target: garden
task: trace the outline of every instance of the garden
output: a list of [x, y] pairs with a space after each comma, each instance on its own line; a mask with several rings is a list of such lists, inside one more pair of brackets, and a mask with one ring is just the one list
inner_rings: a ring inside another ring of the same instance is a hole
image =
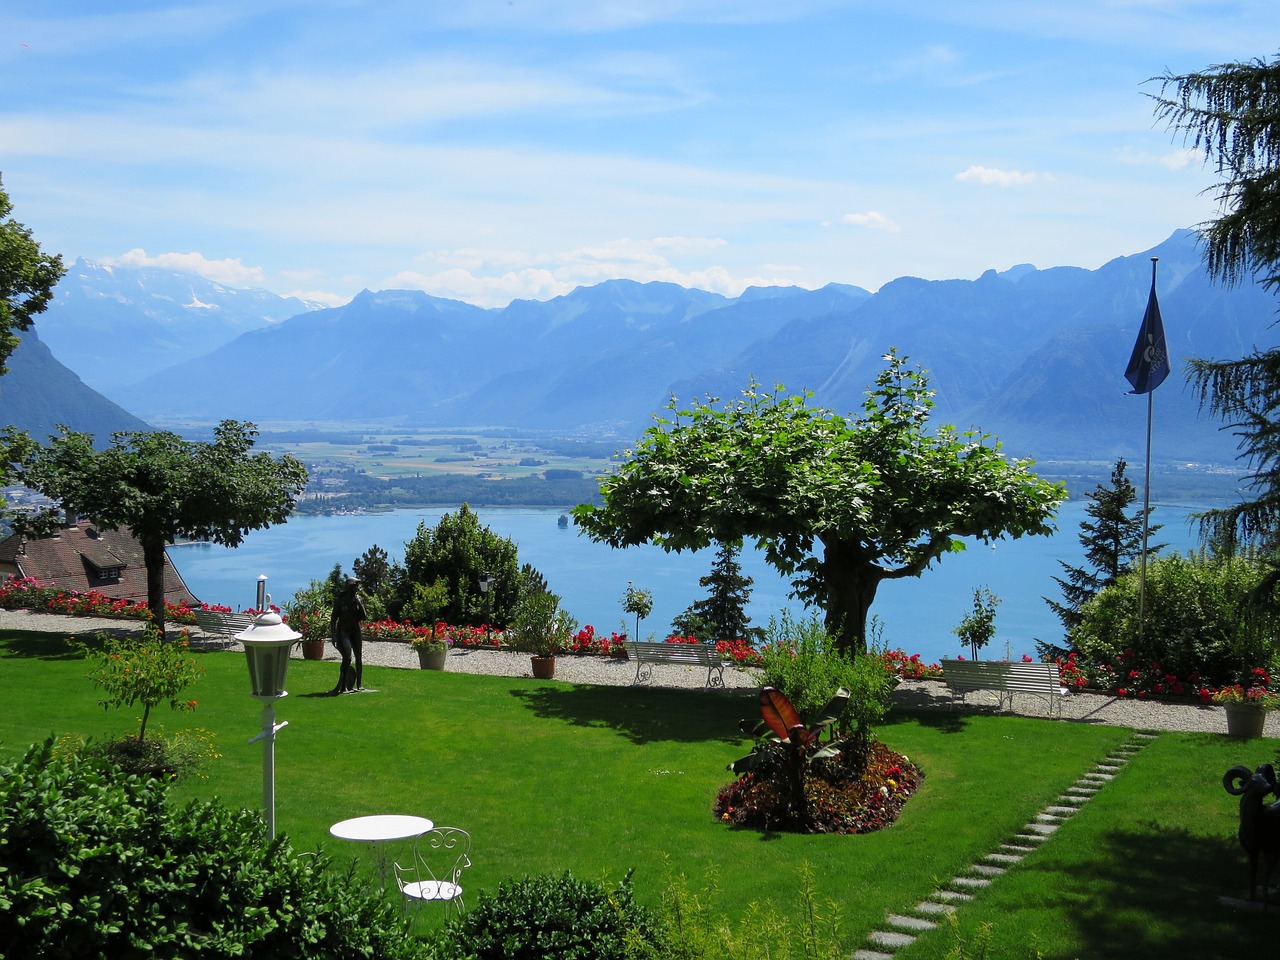
[[[731, 775], [725, 770], [755, 742], [738, 725], [758, 712], [757, 700], [654, 688], [598, 688], [512, 678], [368, 668], [371, 696], [327, 698], [330, 666], [295, 660], [279, 715], [291, 722], [277, 742], [276, 823], [294, 853], [321, 849], [333, 862], [326, 872], [361, 890], [374, 878], [367, 855], [327, 836], [328, 825], [349, 816], [386, 811], [416, 813], [471, 830], [475, 843], [467, 897], [471, 909], [523, 878], [575, 878], [597, 897], [616, 890], [629, 874], [637, 906], [702, 943], [703, 952], [669, 953], [673, 956], [846, 956], [892, 913], [903, 911], [1005, 841], [1082, 774], [1131, 737], [1125, 729], [983, 714], [890, 712], [876, 724], [877, 738], [923, 771], [919, 788], [893, 825], [861, 835], [829, 836], [738, 827], [714, 815], [713, 802]], [[1247, 870], [1235, 840], [1236, 803], [1220, 786], [1225, 769], [1274, 759], [1273, 744], [1245, 744], [1217, 735], [1163, 733], [1038, 851], [898, 957], [1157, 957], [1177, 949], [1213, 956], [1222, 942], [1263, 950], [1272, 935], [1269, 917], [1220, 902], [1245, 893]], [[0, 695], [14, 707], [0, 716], [6, 782], [25, 745], [46, 739], [108, 738], [130, 728], [128, 711], [102, 711], [82, 653], [57, 634], [9, 633], [0, 638]], [[181, 700], [198, 702], [181, 725], [199, 724], [220, 754], [168, 788], [170, 808], [215, 800], [231, 810], [261, 810], [261, 751], [244, 743], [256, 731], [258, 705], [249, 698], [244, 658], [232, 652], [194, 652], [201, 674]], [[150, 720], [160, 736], [171, 735], [177, 715], [166, 711]], [[441, 927], [429, 914], [418, 932], [429, 946]]]

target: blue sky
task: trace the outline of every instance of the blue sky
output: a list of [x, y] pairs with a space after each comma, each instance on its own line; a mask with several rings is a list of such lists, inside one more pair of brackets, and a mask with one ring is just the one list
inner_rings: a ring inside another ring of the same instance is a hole
[[486, 305], [549, 298], [606, 279], [665, 280], [735, 296], [747, 285], [852, 283], [873, 290], [895, 277], [968, 278], [1021, 263], [1091, 267], [1145, 249], [1213, 215], [1212, 173], [1154, 120], [1148, 77], [1272, 55], [1280, 48], [1275, 2], [969, 0], [965, 3], [814, 0], [184, 0], [42, 0], [0, 8], [0, 172], [21, 219], [47, 250], [78, 258], [188, 269], [224, 282], [340, 304], [362, 289], [413, 288]]

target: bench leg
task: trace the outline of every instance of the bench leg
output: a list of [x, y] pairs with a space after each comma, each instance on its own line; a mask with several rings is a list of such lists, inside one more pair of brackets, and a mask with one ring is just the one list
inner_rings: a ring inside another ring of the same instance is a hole
[[637, 663], [636, 675], [633, 680], [633, 685], [650, 681], [652, 678], [652, 665], [638, 658]]

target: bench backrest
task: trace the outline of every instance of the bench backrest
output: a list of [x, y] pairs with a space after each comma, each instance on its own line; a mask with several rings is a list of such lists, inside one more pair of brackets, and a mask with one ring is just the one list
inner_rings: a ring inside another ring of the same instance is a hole
[[252, 626], [255, 621], [254, 615], [247, 613], [233, 613], [196, 609], [192, 611], [199, 627], [203, 630], [231, 635], [242, 632]]
[[675, 662], [694, 663], [705, 665], [719, 660], [719, 654], [710, 644], [669, 643], [645, 641], [626, 641], [625, 645], [629, 655], [640, 660], [660, 660], [664, 662]]
[[955, 688], [1036, 692], [1055, 691], [1062, 685], [1057, 664], [1039, 662], [942, 660], [944, 679], [948, 686]]

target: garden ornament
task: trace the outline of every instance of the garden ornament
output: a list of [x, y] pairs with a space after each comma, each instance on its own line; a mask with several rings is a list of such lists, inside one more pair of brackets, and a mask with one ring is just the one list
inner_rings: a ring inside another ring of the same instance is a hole
[[[335, 695], [362, 690], [362, 641], [360, 625], [366, 617], [366, 612], [358, 592], [359, 580], [349, 575], [335, 599], [330, 625], [332, 638], [342, 658], [338, 683], [331, 694]], [[351, 664], [354, 656], [354, 668]]]
[[1242, 847], [1248, 855], [1250, 866], [1250, 900], [1255, 899], [1259, 857], [1264, 857], [1262, 893], [1264, 911], [1268, 909], [1270, 878], [1280, 856], [1280, 800], [1267, 806], [1262, 802], [1268, 794], [1280, 794], [1274, 767], [1270, 763], [1261, 765], [1252, 773], [1242, 765], [1233, 766], [1224, 774], [1223, 785], [1229, 794], [1241, 797], [1240, 804], [1238, 836]]

